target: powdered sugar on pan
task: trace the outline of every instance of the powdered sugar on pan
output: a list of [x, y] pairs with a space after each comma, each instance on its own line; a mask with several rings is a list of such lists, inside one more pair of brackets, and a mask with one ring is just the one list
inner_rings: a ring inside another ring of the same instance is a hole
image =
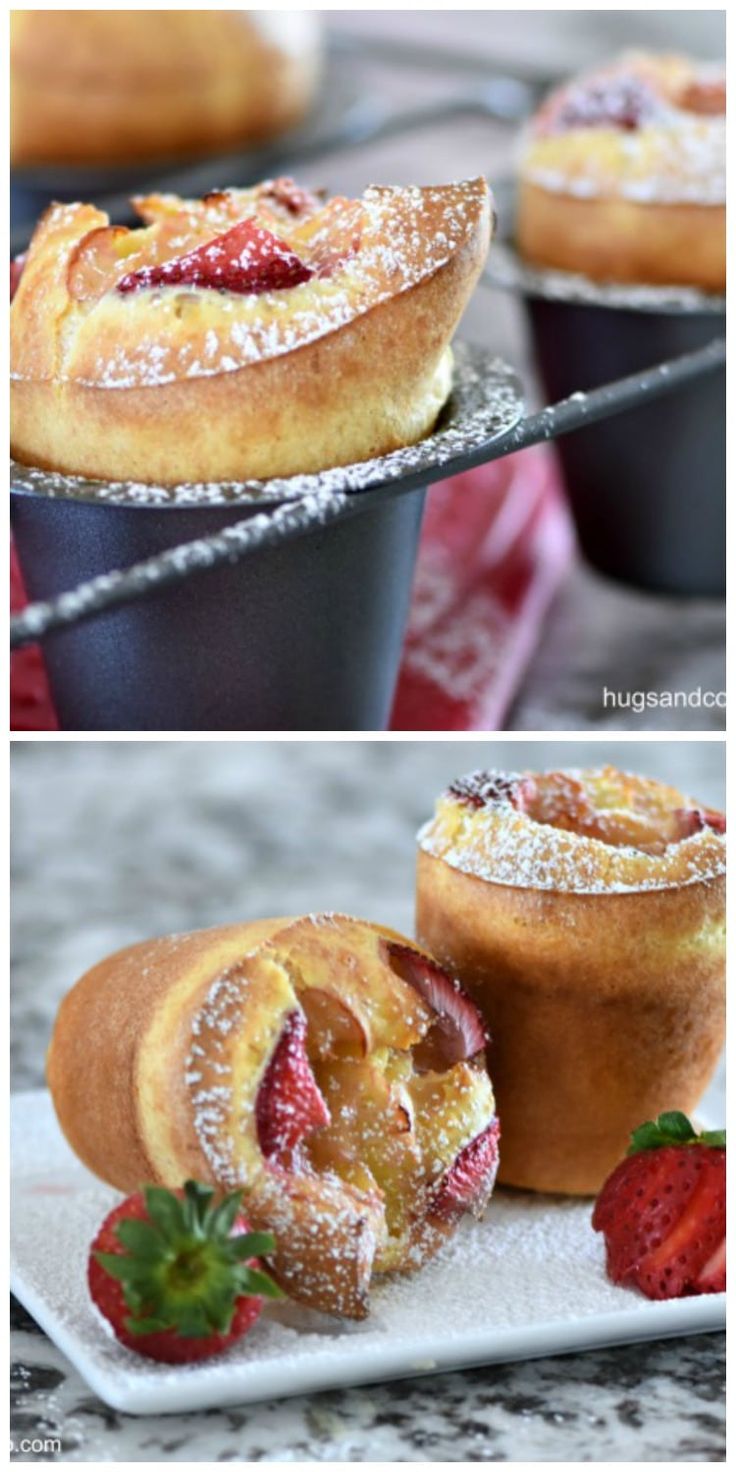
[[392, 484], [410, 476], [417, 482], [440, 479], [455, 457], [468, 454], [511, 431], [522, 417], [524, 406], [519, 380], [508, 365], [474, 345], [456, 344], [453, 392], [433, 432], [421, 441], [378, 458], [317, 473], [264, 481], [200, 483], [166, 487], [129, 482], [102, 482], [23, 466], [11, 461], [11, 489], [49, 497], [88, 500], [113, 504], [149, 506], [181, 506], [273, 503], [317, 498], [321, 501]]
[[484, 281], [490, 286], [556, 302], [648, 312], [691, 314], [695, 312], [721, 315], [725, 313], [725, 297], [689, 287], [615, 284], [594, 282], [582, 275], [554, 270], [537, 268], [527, 265], [509, 243], [496, 243], [484, 273]]
[[12, 1272], [16, 1294], [104, 1399], [127, 1411], [181, 1413], [215, 1405], [238, 1404], [429, 1370], [589, 1347], [594, 1344], [720, 1327], [724, 1311], [723, 1294], [656, 1302], [612, 1284], [605, 1275], [603, 1238], [590, 1229], [590, 1201], [496, 1189], [483, 1222], [466, 1221], [439, 1255], [418, 1274], [398, 1276], [375, 1283], [369, 1319], [353, 1323], [286, 1303], [269, 1303], [254, 1328], [226, 1353], [199, 1364], [169, 1367], [130, 1353], [107, 1333], [91, 1308], [86, 1285], [87, 1250], [104, 1216], [120, 1199], [118, 1193], [94, 1179], [74, 1157], [63, 1140], [48, 1095], [40, 1092], [14, 1096], [11, 1153], [13, 1171]]

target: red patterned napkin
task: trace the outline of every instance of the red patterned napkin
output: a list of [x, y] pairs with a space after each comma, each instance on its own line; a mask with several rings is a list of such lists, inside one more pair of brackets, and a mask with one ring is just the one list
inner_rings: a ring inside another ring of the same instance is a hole
[[[537, 642], [546, 607], [569, 567], [573, 544], [572, 532], [553, 452], [545, 447], [519, 453], [436, 485], [429, 492], [413, 591], [410, 618], [392, 720], [394, 730], [498, 730]], [[11, 655], [11, 729], [18, 731], [58, 730], [40, 650], [31, 647]], [[11, 608], [19, 612], [27, 599], [16, 557], [11, 551]]]
[[409, 624], [391, 724], [393, 730], [499, 730], [537, 643], [546, 609], [570, 567], [574, 545], [572, 524], [553, 450], [542, 446], [510, 456], [436, 485], [429, 492], [413, 591]]

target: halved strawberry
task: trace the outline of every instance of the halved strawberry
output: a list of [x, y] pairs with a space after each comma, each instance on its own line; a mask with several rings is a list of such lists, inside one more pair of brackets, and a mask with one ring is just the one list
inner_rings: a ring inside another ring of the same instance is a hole
[[256, 1100], [256, 1121], [259, 1143], [265, 1157], [270, 1158], [294, 1151], [306, 1134], [330, 1123], [329, 1110], [317, 1086], [306, 1051], [307, 1020], [301, 1011], [293, 1011], [287, 1018], [282, 1032], [259, 1088]]
[[314, 273], [285, 242], [250, 218], [240, 222], [206, 244], [201, 245], [182, 256], [157, 265], [143, 267], [124, 276], [117, 282], [117, 290], [124, 294], [143, 288], [163, 286], [189, 286], [222, 290], [243, 294], [256, 294], [293, 287], [310, 279]]
[[606, 1181], [596, 1202], [591, 1224], [605, 1235], [607, 1272], [613, 1281], [637, 1289], [654, 1299], [721, 1290], [725, 1285], [725, 1131], [696, 1134], [685, 1115], [674, 1110], [634, 1131], [630, 1152]]
[[417, 991], [437, 1015], [437, 1019], [423, 1040], [413, 1049], [414, 1063], [420, 1068], [446, 1068], [457, 1062], [470, 1058], [484, 1049], [489, 1040], [484, 1020], [477, 1006], [462, 989], [461, 985], [436, 963], [408, 946], [389, 941], [387, 947], [392, 967], [397, 974]]
[[726, 1240], [725, 1236], [711, 1257], [701, 1270], [696, 1281], [697, 1292], [721, 1292], [726, 1290]]
[[499, 1149], [500, 1127], [498, 1119], [494, 1117], [490, 1124], [464, 1147], [435, 1188], [428, 1209], [428, 1215], [451, 1220], [469, 1210], [482, 1211], [492, 1193], [499, 1162]]
[[189, 1363], [207, 1358], [231, 1345], [251, 1327], [261, 1312], [264, 1297], [282, 1297], [281, 1291], [261, 1269], [257, 1257], [274, 1250], [275, 1242], [270, 1233], [252, 1233], [240, 1211], [241, 1192], [237, 1191], [214, 1204], [214, 1189], [189, 1180], [182, 1190], [171, 1192], [160, 1187], [147, 1187], [124, 1200], [104, 1220], [91, 1246], [87, 1273], [90, 1296], [120, 1342], [137, 1353], [167, 1363]]

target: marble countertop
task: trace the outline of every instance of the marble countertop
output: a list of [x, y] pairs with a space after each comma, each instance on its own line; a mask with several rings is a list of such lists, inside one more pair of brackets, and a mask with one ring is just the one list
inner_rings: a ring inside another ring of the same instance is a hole
[[[724, 756], [721, 743], [649, 742], [636, 746], [613, 739], [605, 742], [260, 742], [156, 742], [14, 743], [12, 753], [13, 891], [12, 1078], [15, 1089], [43, 1083], [43, 1058], [57, 1001], [81, 972], [111, 950], [147, 935], [265, 914], [335, 909], [366, 915], [410, 932], [412, 924], [413, 835], [449, 778], [483, 763], [512, 767], [611, 760], [678, 784], [710, 805], [723, 802]], [[17, 1460], [208, 1461], [722, 1460], [723, 1454], [723, 1337], [708, 1335], [482, 1369], [183, 1417], [134, 1419], [111, 1411], [94, 1397], [65, 1359], [21, 1309], [15, 1309], [12, 1332], [13, 1419]], [[45, 1438], [60, 1445], [42, 1452], [20, 1450]], [[720, 1111], [720, 1079], [712, 1093], [712, 1108]]]

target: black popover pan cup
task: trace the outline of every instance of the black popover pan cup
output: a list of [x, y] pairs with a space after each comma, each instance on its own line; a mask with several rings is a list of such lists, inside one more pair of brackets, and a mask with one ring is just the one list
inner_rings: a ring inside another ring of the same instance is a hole
[[[642, 403], [641, 407], [562, 437], [557, 443], [580, 544], [588, 562], [607, 576], [646, 591], [687, 596], [722, 596], [725, 591], [725, 368]], [[494, 262], [497, 283], [514, 289], [523, 297], [545, 399], [552, 402], [641, 371], [707, 345], [725, 333], [725, 300], [688, 289], [604, 286], [558, 272], [531, 270], [506, 243]]]
[[[726, 394], [725, 369], [628, 413], [624, 419], [604, 421], [560, 440], [558, 446], [581, 548], [592, 565], [610, 577], [654, 592], [695, 596], [722, 596], [725, 592]], [[690, 307], [666, 311], [555, 302], [540, 296], [527, 299], [539, 369], [547, 395], [553, 399], [582, 391], [704, 346], [725, 327], [715, 314]]]
[[420, 444], [365, 464], [312, 476], [243, 486], [158, 488], [93, 483], [14, 465], [11, 478], [12, 525], [29, 599], [47, 600], [101, 574], [127, 567], [249, 517], [271, 512], [291, 500], [308, 510], [311, 497], [344, 496], [346, 513], [322, 525], [313, 517], [309, 530], [253, 552], [240, 560], [152, 590], [145, 596], [49, 634], [42, 643], [50, 684], [62, 730], [370, 730], [386, 728], [393, 699], [408, 609], [426, 485], [457, 468], [458, 457], [513, 429], [524, 409], [515, 375], [479, 350], [458, 348], [454, 392], [435, 432]]

